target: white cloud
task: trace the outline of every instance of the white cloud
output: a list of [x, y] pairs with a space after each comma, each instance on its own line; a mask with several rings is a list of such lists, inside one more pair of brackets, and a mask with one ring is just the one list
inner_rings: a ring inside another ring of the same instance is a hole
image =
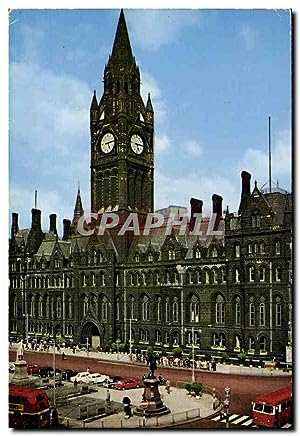
[[241, 25], [240, 34], [245, 44], [247, 50], [250, 50], [254, 48], [258, 38], [258, 32], [252, 28], [252, 27], [247, 24], [243, 24]]
[[190, 211], [190, 198], [194, 197], [203, 200], [203, 211], [204, 215], [210, 215], [212, 204], [212, 196], [215, 192], [223, 197], [223, 210], [225, 210], [227, 205], [229, 205], [231, 211], [237, 210], [240, 195], [237, 186], [231, 183], [227, 178], [222, 176], [193, 173], [188, 174], [184, 177], [170, 177], [160, 171], [156, 171], [155, 186], [155, 208], [158, 209], [166, 207], [172, 204], [187, 207]]
[[144, 71], [141, 75], [141, 93], [143, 100], [146, 104], [148, 97], [148, 93], [150, 93], [152, 103], [154, 111], [155, 120], [155, 124], [158, 125], [162, 124], [165, 121], [167, 113], [166, 109], [167, 105], [165, 100], [162, 95], [162, 93], [154, 77], [150, 74]]
[[162, 46], [178, 40], [181, 31], [184, 27], [198, 25], [199, 23], [199, 11], [187, 10], [175, 10], [170, 9], [162, 10], [149, 9], [147, 10], [128, 10], [126, 16], [129, 28], [129, 31], [133, 41], [133, 46], [139, 45], [143, 48], [151, 50], [157, 50]]
[[[272, 179], [275, 183], [278, 179], [281, 187], [288, 190], [290, 189], [291, 159], [291, 141], [290, 132], [284, 131], [278, 134], [275, 139], [273, 134], [272, 159]], [[260, 187], [268, 181], [268, 164], [269, 166], [268, 150], [264, 150], [252, 148], [249, 148], [245, 153], [243, 157], [236, 165], [236, 171], [240, 171], [241, 168], [249, 171], [252, 175], [254, 180], [258, 180], [258, 186]]]
[[154, 151], [159, 154], [164, 153], [170, 149], [171, 147], [171, 141], [169, 137], [165, 134], [161, 134], [163, 135], [156, 135], [154, 147]]
[[184, 152], [184, 156], [191, 157], [199, 157], [203, 152], [201, 145], [194, 140], [188, 140], [182, 143], [182, 151]]

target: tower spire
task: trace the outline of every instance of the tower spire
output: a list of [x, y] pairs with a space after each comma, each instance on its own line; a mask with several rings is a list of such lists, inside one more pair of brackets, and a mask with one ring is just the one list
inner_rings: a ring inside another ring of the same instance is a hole
[[72, 223], [72, 225], [76, 224], [81, 216], [84, 214], [81, 197], [80, 190], [80, 186], [78, 181], [78, 189], [77, 194], [74, 211]]
[[121, 9], [113, 46], [111, 58], [111, 61], [119, 61], [124, 62], [132, 61], [133, 58], [131, 46], [129, 37], [126, 23], [123, 9]]

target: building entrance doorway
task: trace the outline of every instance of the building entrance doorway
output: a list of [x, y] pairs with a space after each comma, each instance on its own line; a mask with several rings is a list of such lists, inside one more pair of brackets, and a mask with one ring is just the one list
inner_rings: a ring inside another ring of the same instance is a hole
[[96, 350], [100, 345], [101, 344], [100, 335], [99, 329], [96, 324], [90, 321], [88, 321], [83, 325], [81, 333], [81, 343], [86, 345], [89, 349]]

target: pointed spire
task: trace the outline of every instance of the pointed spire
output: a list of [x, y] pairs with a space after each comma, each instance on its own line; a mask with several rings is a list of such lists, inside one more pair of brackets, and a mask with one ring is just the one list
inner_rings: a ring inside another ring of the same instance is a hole
[[76, 201], [75, 205], [73, 218], [72, 223], [72, 225], [76, 224], [81, 216], [84, 214], [81, 197], [80, 190], [80, 186], [78, 181], [78, 189]]
[[148, 96], [146, 107], [146, 111], [151, 112], [153, 112], [153, 108], [150, 95], [150, 93], [149, 91]]
[[96, 96], [96, 92], [94, 89], [93, 99], [92, 97], [91, 107], [89, 108], [94, 109], [98, 109], [98, 104]]
[[133, 59], [132, 51], [129, 38], [127, 27], [126, 23], [123, 9], [121, 9], [114, 42], [112, 51], [111, 60], [114, 61], [132, 61]]

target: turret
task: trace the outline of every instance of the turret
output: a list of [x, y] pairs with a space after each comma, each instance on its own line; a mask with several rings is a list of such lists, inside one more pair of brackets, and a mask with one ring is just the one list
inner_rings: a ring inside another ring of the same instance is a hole
[[93, 98], [92, 99], [90, 109], [90, 118], [91, 126], [97, 122], [98, 120], [98, 104], [96, 96], [96, 91], [94, 90]]
[[150, 96], [150, 93], [148, 93], [148, 97], [145, 112], [146, 122], [153, 124], [153, 117], [154, 111], [153, 113], [153, 108]]
[[12, 213], [12, 217], [11, 234], [11, 239], [14, 239], [16, 234], [17, 234], [19, 230], [18, 223], [18, 213]]

